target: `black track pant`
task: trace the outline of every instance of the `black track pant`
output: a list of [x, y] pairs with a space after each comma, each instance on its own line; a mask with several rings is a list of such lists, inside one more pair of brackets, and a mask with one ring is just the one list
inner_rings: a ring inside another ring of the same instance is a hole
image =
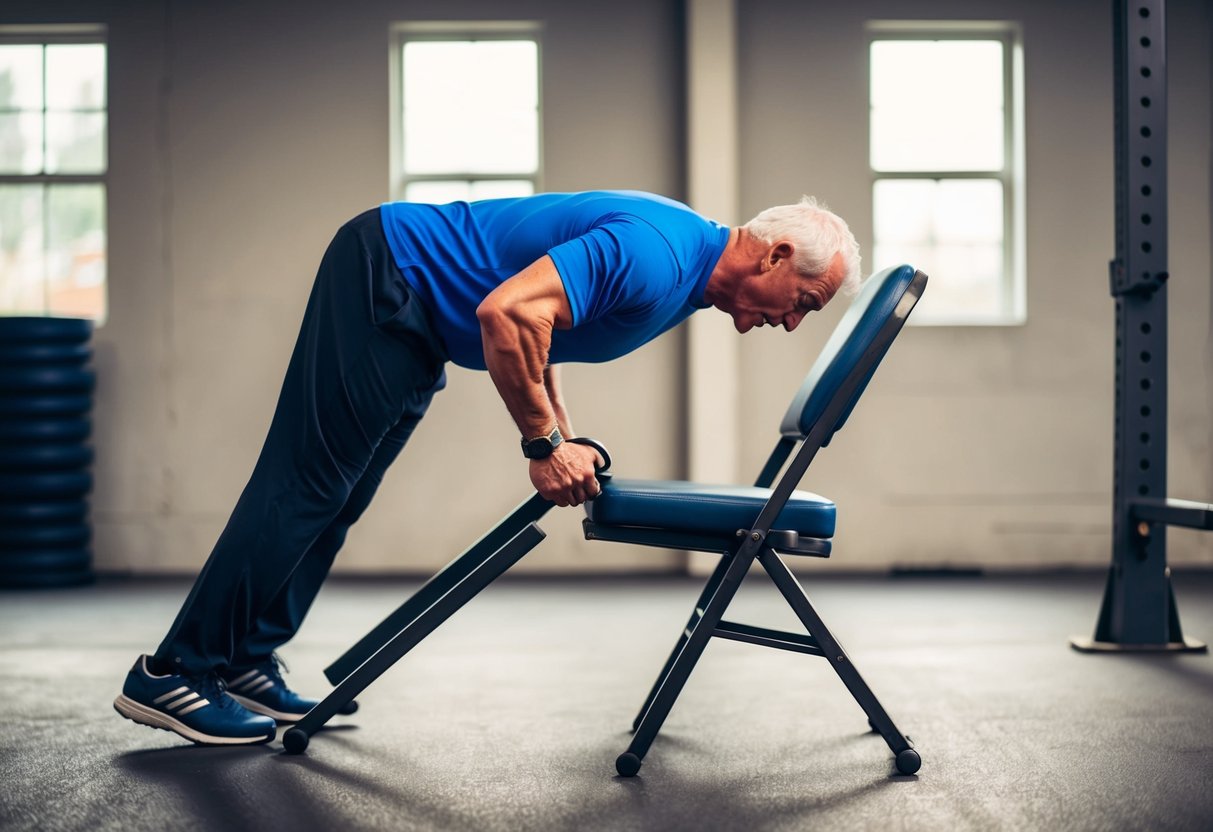
[[224, 530], [155, 658], [188, 674], [243, 669], [262, 660], [296, 633], [350, 528], [367, 507], [389, 465], [400, 452], [437, 391], [445, 386], [444, 351], [422, 303], [407, 290], [384, 239], [378, 209], [362, 214], [338, 230], [321, 263], [266, 441], [252, 474]]

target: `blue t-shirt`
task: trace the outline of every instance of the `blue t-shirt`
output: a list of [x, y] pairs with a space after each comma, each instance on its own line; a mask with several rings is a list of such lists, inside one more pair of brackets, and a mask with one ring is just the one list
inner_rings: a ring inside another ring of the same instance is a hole
[[409, 286], [424, 300], [453, 362], [466, 368], [486, 369], [476, 308], [493, 289], [547, 253], [561, 276], [572, 312], [573, 328], [553, 331], [549, 362], [602, 362], [624, 355], [679, 323], [705, 304], [703, 298], [707, 281], [728, 240], [729, 229], [699, 216], [682, 203], [641, 192], [600, 191], [435, 205], [385, 202], [380, 209], [385, 235], [394, 258]]

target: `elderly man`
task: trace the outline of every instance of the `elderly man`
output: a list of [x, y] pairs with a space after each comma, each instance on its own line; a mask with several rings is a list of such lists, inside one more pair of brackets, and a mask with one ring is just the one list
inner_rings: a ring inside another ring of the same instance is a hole
[[439, 205], [390, 203], [356, 217], [338, 231], [321, 263], [266, 441], [248, 485], [168, 634], [155, 654], [137, 659], [114, 706], [124, 717], [205, 744], [254, 744], [274, 739], [277, 722], [297, 722], [315, 703], [285, 685], [275, 650], [295, 635], [349, 530], [368, 505], [384, 474], [445, 382], [444, 362], [488, 371], [519, 431], [533, 487], [560, 506], [577, 505], [596, 496], [595, 449], [563, 440], [573, 434], [560, 391], [558, 364], [573, 361], [603, 362], [627, 354], [702, 308], [715, 307], [731, 315], [739, 333], [767, 324], [794, 330], [808, 313], [822, 309], [838, 291], [853, 292], [859, 281], [858, 246], [844, 222], [812, 200], [767, 209], [744, 226], [731, 229], [701, 217], [679, 202], [639, 192], [589, 192]]

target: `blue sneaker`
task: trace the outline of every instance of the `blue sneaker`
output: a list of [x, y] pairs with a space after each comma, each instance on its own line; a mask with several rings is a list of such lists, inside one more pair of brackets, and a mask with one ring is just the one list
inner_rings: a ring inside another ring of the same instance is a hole
[[198, 677], [173, 674], [157, 676], [148, 669], [148, 656], [140, 657], [128, 674], [121, 693], [114, 702], [114, 708], [123, 716], [140, 724], [171, 731], [197, 744], [229, 745], [265, 743], [275, 738], [276, 725], [273, 719], [251, 713], [224, 692], [224, 684], [214, 672]]
[[[230, 696], [247, 710], [270, 717], [281, 723], [292, 723], [300, 721], [320, 700], [304, 697], [291, 690], [282, 679], [282, 672], [290, 670], [276, 653], [265, 660], [249, 668], [226, 671], [224, 678]], [[354, 713], [358, 706], [357, 701], [350, 701], [337, 712], [346, 715]]]

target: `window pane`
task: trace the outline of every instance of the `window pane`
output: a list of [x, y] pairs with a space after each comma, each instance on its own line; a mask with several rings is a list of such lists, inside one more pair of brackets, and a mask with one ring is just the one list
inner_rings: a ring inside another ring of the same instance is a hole
[[534, 172], [538, 166], [538, 45], [532, 41], [425, 41], [405, 43], [403, 67], [404, 166], [407, 173], [467, 172], [472, 173]]
[[998, 180], [877, 180], [874, 189], [874, 213], [876, 237], [873, 256], [879, 267], [907, 262], [931, 276], [931, 291], [925, 294], [913, 317], [916, 323], [967, 322], [998, 319], [1003, 310], [1003, 187]]
[[0, 174], [33, 174], [40, 173], [42, 169], [42, 113], [0, 113]]
[[534, 184], [529, 180], [479, 180], [471, 183], [471, 199], [480, 200], [527, 196], [534, 194]]
[[410, 202], [434, 204], [444, 204], [456, 201], [468, 201], [471, 197], [471, 183], [466, 181], [420, 181], [410, 183], [406, 186], [404, 199]]
[[106, 117], [104, 113], [50, 113], [46, 114], [47, 146], [46, 173], [104, 173], [106, 165], [106, 154], [105, 137]]
[[999, 41], [928, 41], [896, 40], [871, 43], [871, 166], [878, 170], [901, 170], [978, 171], [1003, 169], [1004, 159], [1003, 44]]
[[50, 45], [46, 46], [47, 109], [101, 109], [106, 107], [105, 48], [104, 44], [71, 44], [67, 45]]
[[106, 243], [104, 186], [99, 184], [82, 185], [52, 185], [47, 188], [47, 280], [48, 308], [51, 313], [103, 319], [105, 312]]
[[469, 201], [524, 196], [534, 194], [534, 184], [528, 180], [488, 180], [466, 181], [453, 180], [435, 181], [413, 181], [406, 186], [405, 201], [435, 204], [443, 204], [455, 201]]
[[0, 109], [42, 109], [42, 45], [0, 45]]
[[0, 312], [8, 313], [27, 312], [41, 313], [44, 309], [43, 208], [44, 188], [40, 185], [24, 185], [0, 184]]

